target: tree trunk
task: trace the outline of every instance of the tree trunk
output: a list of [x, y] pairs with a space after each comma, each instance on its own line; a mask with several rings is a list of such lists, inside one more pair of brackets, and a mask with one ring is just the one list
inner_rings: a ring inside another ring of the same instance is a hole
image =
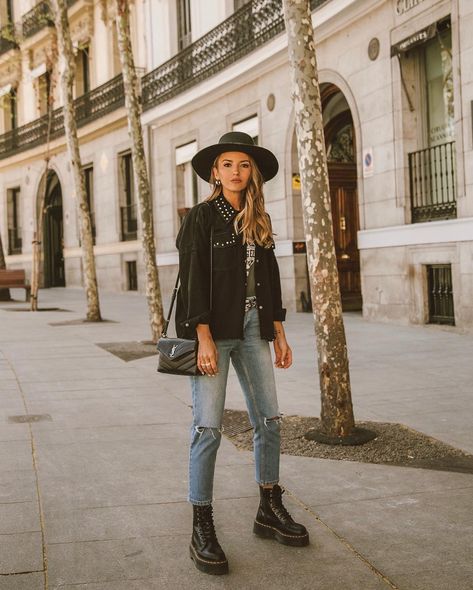
[[87, 320], [95, 322], [101, 321], [101, 317], [95, 263], [91, 220], [84, 175], [82, 168], [73, 100], [73, 87], [76, 67], [67, 12], [67, 0], [52, 0], [55, 22], [58, 38], [59, 53], [62, 62], [61, 81], [63, 100], [64, 125], [70, 163], [72, 168], [74, 189], [78, 204], [83, 265], [87, 304]]
[[30, 307], [31, 311], [38, 311], [38, 297], [41, 265], [43, 250], [43, 227], [46, 195], [48, 183], [48, 175], [50, 156], [50, 140], [53, 116], [54, 96], [54, 78], [56, 51], [54, 46], [52, 55], [46, 57], [47, 69], [51, 72], [51, 81], [47, 98], [47, 114], [48, 120], [47, 124], [46, 143], [44, 161], [44, 169], [43, 178], [39, 190], [38, 205], [34, 204], [33, 209], [36, 227], [33, 235], [32, 248], [31, 298], [31, 302]]
[[[42, 256], [43, 250], [42, 246], [43, 238], [43, 227], [45, 203], [48, 181], [49, 159], [48, 150], [47, 152], [42, 180], [40, 187], [39, 201], [35, 212], [36, 228], [33, 236], [32, 249], [32, 264], [31, 287], [31, 311], [38, 311], [38, 300], [39, 284]], [[49, 106], [48, 138], [50, 133], [52, 107]]]
[[139, 98], [137, 93], [138, 81], [135, 68], [130, 37], [129, 6], [128, 0], [116, 0], [116, 20], [118, 43], [124, 83], [125, 95], [125, 103], [128, 121], [128, 126], [132, 141], [132, 156], [134, 173], [138, 190], [138, 196], [142, 228], [142, 240], [146, 270], [146, 293], [148, 304], [152, 339], [155, 343], [160, 337], [163, 325], [163, 311], [156, 258], [152, 209], [152, 202], [145, 157], [141, 124], [141, 111]]
[[[6, 263], [4, 254], [2, 238], [1, 237], [1, 232], [0, 235], [0, 270], [5, 270], [6, 268]], [[10, 291], [9, 289], [0, 289], [0, 301], [9, 301], [11, 300], [11, 296]]]
[[352, 439], [355, 432], [354, 417], [351, 396], [349, 368], [333, 233], [328, 172], [325, 148], [322, 113], [311, 13], [308, 0], [283, 0], [295, 112], [295, 121], [301, 181], [304, 226], [318, 356], [318, 362], [321, 396], [321, 438], [324, 442], [339, 443]]

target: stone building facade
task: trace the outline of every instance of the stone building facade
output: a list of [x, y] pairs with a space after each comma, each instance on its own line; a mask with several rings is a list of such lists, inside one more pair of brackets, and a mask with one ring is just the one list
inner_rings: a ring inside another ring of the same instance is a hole
[[[400, 323], [453, 323], [458, 330], [473, 330], [473, 150], [472, 146], [473, 40], [468, 32], [473, 23], [473, 7], [468, 0], [312, 0], [331, 188], [335, 241], [344, 309], [362, 309], [364, 317]], [[152, 186], [159, 268], [164, 292], [169, 290], [178, 267], [174, 240], [186, 209], [209, 194], [209, 187], [195, 177], [189, 164], [193, 154], [230, 129], [245, 130], [278, 156], [281, 171], [264, 189], [275, 232], [285, 300], [288, 309], [302, 311], [310, 307], [286, 38], [280, 0], [225, 1], [171, 0], [135, 0], [132, 7], [134, 47], [141, 78], [144, 131]], [[99, 287], [106, 290], [144, 289], [139, 217], [129, 155], [130, 150], [110, 7], [105, 0], [76, 0], [69, 3], [78, 56], [77, 104], [83, 162], [87, 168], [96, 235], [95, 247]], [[30, 268], [34, 210], [44, 173], [44, 134], [39, 125], [48, 43], [53, 31], [47, 25], [10, 47], [5, 39], [0, 45], [0, 91], [4, 106], [0, 132], [0, 225], [9, 267]], [[51, 141], [52, 171], [47, 179], [49, 206], [46, 225], [44, 285], [80, 286], [82, 280], [77, 215], [63, 136], [58, 132]], [[24, 21], [41, 3], [19, 2], [25, 6], [19, 14], [0, 13], [2, 23]], [[14, 99], [18, 111], [12, 114], [8, 107]]]

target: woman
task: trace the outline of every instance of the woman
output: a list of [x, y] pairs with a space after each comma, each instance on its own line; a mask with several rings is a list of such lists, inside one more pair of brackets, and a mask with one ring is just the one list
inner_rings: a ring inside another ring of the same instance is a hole
[[275, 367], [288, 369], [292, 363], [292, 352], [287, 342], [283, 326], [286, 311], [282, 308], [280, 280], [269, 216], [265, 212], [262, 184], [275, 176], [278, 170], [278, 162], [270, 151], [255, 144], [249, 135], [239, 132], [231, 132], [221, 136], [219, 143], [200, 150], [192, 160], [193, 168], [199, 176], [213, 185], [213, 191], [208, 199], [192, 208], [184, 220], [177, 239], [181, 285], [177, 300], [176, 327], [179, 338], [198, 338], [198, 368], [202, 375], [192, 377], [193, 413], [189, 468], [189, 500], [193, 505], [193, 533], [189, 554], [199, 570], [212, 574], [228, 573], [228, 561], [216, 537], [212, 512], [212, 498], [215, 461], [221, 438], [221, 427], [230, 359], [234, 366], [246, 399], [249, 415], [254, 431], [254, 446], [256, 478], [260, 491], [260, 502], [253, 528], [255, 535], [274, 539], [286, 545], [303, 546], [310, 542], [305, 526], [294, 522], [282, 503], [282, 490], [279, 485], [280, 421], [269, 341], [274, 341]]

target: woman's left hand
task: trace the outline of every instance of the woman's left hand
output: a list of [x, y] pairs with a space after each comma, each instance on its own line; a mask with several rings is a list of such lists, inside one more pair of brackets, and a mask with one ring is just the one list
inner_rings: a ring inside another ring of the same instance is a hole
[[287, 342], [284, 330], [281, 322], [275, 322], [275, 339], [273, 343], [274, 347], [275, 357], [275, 362], [274, 364], [276, 368], [281, 368], [288, 369], [292, 364], [292, 351]]

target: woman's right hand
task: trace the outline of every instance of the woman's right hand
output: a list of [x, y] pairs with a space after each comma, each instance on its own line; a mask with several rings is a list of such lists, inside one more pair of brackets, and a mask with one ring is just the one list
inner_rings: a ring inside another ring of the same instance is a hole
[[198, 344], [197, 364], [198, 368], [203, 375], [215, 376], [218, 372], [218, 351], [207, 324], [198, 324], [197, 328]]

